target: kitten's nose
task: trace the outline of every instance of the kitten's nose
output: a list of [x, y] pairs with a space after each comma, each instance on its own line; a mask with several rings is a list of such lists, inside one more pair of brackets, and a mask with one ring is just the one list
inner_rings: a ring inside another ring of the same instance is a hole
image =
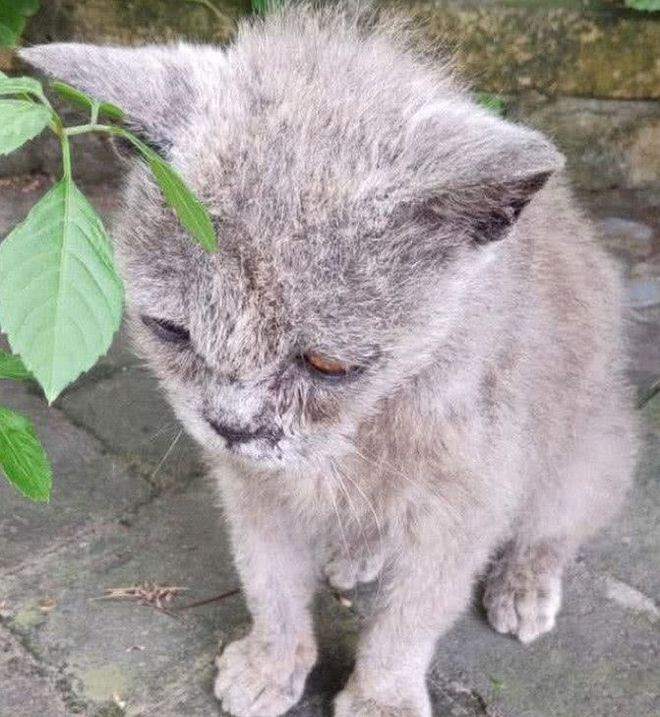
[[213, 419], [207, 419], [210, 426], [221, 436], [226, 440], [228, 448], [237, 443], [238, 444], [248, 442], [258, 435], [254, 432], [248, 431], [235, 427], [230, 426]]

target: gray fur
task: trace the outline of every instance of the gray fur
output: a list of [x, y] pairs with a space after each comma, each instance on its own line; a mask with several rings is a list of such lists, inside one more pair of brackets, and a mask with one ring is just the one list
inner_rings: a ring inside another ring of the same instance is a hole
[[[618, 273], [597, 245], [589, 222], [576, 210], [562, 176], [562, 157], [544, 135], [494, 117], [476, 105], [448, 71], [410, 49], [408, 31], [390, 18], [370, 26], [336, 11], [290, 10], [241, 27], [234, 45], [225, 51], [186, 45], [129, 50], [76, 45], [33, 48], [23, 54], [33, 65], [126, 107], [148, 136], [167, 144], [172, 161], [209, 206], [218, 227], [220, 251], [209, 257], [177, 226], [144, 167], [135, 162], [126, 193], [126, 211], [114, 235], [130, 298], [129, 310], [137, 342], [163, 383], [181, 420], [203, 447], [230, 520], [235, 556], [254, 623], [250, 636], [229, 646], [218, 660], [217, 697], [237, 717], [275, 717], [297, 702], [317, 654], [309, 604], [324, 575], [346, 590], [359, 580], [379, 579], [377, 607], [361, 638], [355, 672], [336, 702], [336, 717], [430, 717], [424, 677], [438, 639], [469, 602], [476, 576], [492, 564], [485, 601], [492, 626], [528, 642], [552, 627], [559, 606], [561, 571], [579, 544], [612, 518], [630, 482], [636, 443], [622, 343], [622, 296]], [[298, 357], [310, 348], [364, 368], [349, 381], [327, 384], [310, 374]], [[191, 346], [163, 342], [142, 324], [141, 315], [167, 319], [190, 329]], [[253, 440], [229, 446], [208, 421], [256, 435]]]

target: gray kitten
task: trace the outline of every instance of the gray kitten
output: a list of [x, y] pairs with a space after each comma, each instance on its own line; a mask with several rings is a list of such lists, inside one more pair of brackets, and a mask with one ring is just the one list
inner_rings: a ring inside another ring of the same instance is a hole
[[475, 104], [447, 69], [411, 49], [409, 32], [391, 18], [366, 24], [335, 10], [292, 9], [241, 26], [235, 43], [226, 50], [188, 45], [127, 48], [55, 45], [23, 51], [28, 62], [128, 109], [132, 122], [171, 159], [212, 211], [221, 248], [207, 256], [176, 223], [145, 168], [136, 160], [126, 191], [126, 212], [115, 233], [135, 338], [151, 362], [183, 423], [204, 448], [228, 515], [237, 565], [254, 622], [250, 636], [230, 645], [219, 658], [215, 691], [226, 710], [239, 717], [276, 717], [297, 703], [317, 655], [310, 603], [324, 577], [342, 591], [378, 578], [377, 605], [361, 636], [355, 671], [334, 704], [336, 717], [429, 717], [431, 710], [424, 679], [438, 639], [468, 604], [476, 577], [489, 566], [484, 602], [492, 627], [528, 643], [553, 627], [560, 606], [562, 569], [580, 543], [612, 517], [630, 483], [636, 440], [628, 386], [624, 381], [621, 281], [565, 189], [560, 152], [542, 134], [497, 118]]

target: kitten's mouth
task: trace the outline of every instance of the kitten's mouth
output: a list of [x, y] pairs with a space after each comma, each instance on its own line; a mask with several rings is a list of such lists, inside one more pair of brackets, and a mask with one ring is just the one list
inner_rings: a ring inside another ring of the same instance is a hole
[[264, 428], [250, 429], [232, 426], [214, 419], [206, 418], [207, 422], [213, 429], [224, 441], [227, 448], [231, 450], [233, 448], [248, 444], [253, 444], [257, 442], [264, 442], [273, 448], [276, 447], [283, 435], [282, 431], [276, 431]]

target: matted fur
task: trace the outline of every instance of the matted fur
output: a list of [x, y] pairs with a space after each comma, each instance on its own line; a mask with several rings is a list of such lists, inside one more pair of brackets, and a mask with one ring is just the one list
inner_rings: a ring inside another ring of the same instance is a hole
[[[127, 184], [125, 211], [113, 234], [127, 286], [133, 331], [184, 424], [203, 447], [226, 508], [237, 562], [254, 623], [250, 636], [228, 647], [220, 658], [216, 692], [227, 710], [240, 717], [276, 717], [297, 702], [317, 654], [309, 604], [324, 575], [342, 589], [378, 578], [378, 600], [360, 641], [355, 672], [335, 703], [337, 717], [428, 717], [431, 712], [424, 679], [437, 640], [468, 603], [475, 578], [495, 558], [484, 600], [493, 627], [528, 641], [552, 627], [559, 607], [561, 570], [579, 544], [613, 516], [629, 484], [636, 442], [622, 344], [622, 297], [619, 277], [565, 188], [561, 155], [541, 133], [500, 120], [476, 105], [448, 70], [412, 49], [403, 23], [368, 21], [340, 11], [293, 8], [241, 26], [234, 44], [226, 50], [188, 45], [121, 48], [55, 44], [23, 51], [30, 63], [128, 109], [132, 123], [170, 158], [212, 211], [219, 237], [218, 254], [206, 255], [177, 225], [145, 168], [136, 161]], [[361, 367], [348, 381], [327, 382], [312, 374], [300, 357], [310, 349]], [[165, 342], [141, 323], [143, 315], [166, 320], [189, 330], [190, 342]]]

